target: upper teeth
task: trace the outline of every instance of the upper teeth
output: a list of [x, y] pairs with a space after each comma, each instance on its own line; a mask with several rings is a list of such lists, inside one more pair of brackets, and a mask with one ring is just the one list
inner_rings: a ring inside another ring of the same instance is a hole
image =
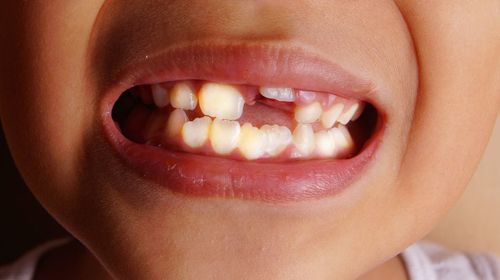
[[324, 128], [329, 128], [333, 127], [342, 113], [345, 104], [339, 103], [335, 104], [331, 107], [331, 108], [326, 111], [324, 111], [321, 117], [321, 121]]
[[170, 93], [170, 102], [172, 105], [172, 107], [185, 110], [194, 110], [197, 105], [198, 99], [191, 84], [181, 82], [176, 84], [172, 89]]
[[360, 111], [363, 109], [359, 102], [354, 102], [345, 107], [344, 112], [339, 116], [338, 121], [340, 123], [344, 125], [345, 125], [350, 121], [356, 118], [360, 116]]
[[[267, 157], [275, 157], [286, 152], [294, 157], [307, 158], [314, 156], [323, 157], [346, 156], [351, 154], [354, 148], [354, 143], [349, 132], [344, 125], [359, 118], [364, 109], [364, 103], [330, 95], [326, 98], [318, 93], [306, 91], [297, 91], [291, 88], [281, 87], [259, 87], [259, 93], [264, 97], [284, 102], [292, 102], [296, 104], [294, 115], [297, 125], [292, 133], [288, 127], [270, 124], [255, 128], [250, 122], [241, 126], [237, 121], [242, 116], [245, 103], [244, 94], [238, 87], [225, 84], [209, 82], [196, 86], [190, 81], [177, 83], [172, 87], [161, 85], [152, 85], [151, 90], [152, 98], [157, 107], [163, 108], [170, 104], [175, 109], [171, 112], [167, 122], [165, 133], [169, 138], [179, 139], [188, 147], [195, 149], [204, 147], [211, 148], [213, 152], [219, 155], [228, 155], [237, 150], [245, 158], [251, 160]], [[191, 115], [202, 112], [205, 116], [190, 121], [185, 111], [193, 111]], [[200, 110], [194, 111], [198, 105]]]
[[320, 117], [322, 113], [322, 108], [320, 103], [318, 102], [313, 102], [313, 103], [303, 106], [297, 106], [296, 110], [295, 111], [295, 118], [297, 122], [302, 123], [313, 123], [317, 121]]
[[207, 83], [202, 86], [199, 93], [200, 105], [203, 114], [216, 118], [231, 120], [236, 120], [240, 118], [243, 112], [244, 100], [239, 90], [233, 86], [215, 83]]
[[296, 101], [295, 94], [292, 88], [282, 88], [264, 87], [260, 87], [260, 94], [267, 98], [276, 100], [284, 102], [292, 102]]
[[152, 96], [154, 101], [157, 106], [161, 108], [166, 106], [169, 105], [170, 101], [167, 90], [160, 85], [158, 84], [156, 84], [152, 86]]

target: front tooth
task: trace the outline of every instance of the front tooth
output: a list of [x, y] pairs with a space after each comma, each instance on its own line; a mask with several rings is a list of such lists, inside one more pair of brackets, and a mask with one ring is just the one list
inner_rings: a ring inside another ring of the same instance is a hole
[[264, 87], [260, 87], [259, 91], [261, 95], [267, 98], [276, 100], [284, 102], [293, 102], [296, 100], [294, 92], [292, 88], [284, 88]]
[[259, 129], [264, 133], [265, 137], [265, 142], [266, 144], [264, 148], [266, 154], [273, 156], [279, 155], [281, 153], [287, 148], [292, 141], [292, 133], [288, 127], [275, 125], [264, 125]]
[[216, 118], [213, 122], [210, 131], [210, 139], [213, 150], [217, 153], [221, 155], [226, 155], [232, 152], [238, 145], [240, 134], [241, 129], [239, 123], [235, 121], [223, 120]]
[[211, 123], [212, 123], [211, 119], [206, 116], [204, 117], [195, 119], [195, 120], [185, 123], [182, 129], [182, 134], [183, 140], [189, 147], [194, 148], [198, 148], [204, 145], [208, 138]]
[[245, 123], [241, 128], [241, 132], [238, 147], [243, 156], [248, 160], [252, 160], [260, 158], [264, 153], [265, 140], [265, 136], [263, 132], [257, 128], [252, 126], [250, 123]]
[[231, 120], [236, 120], [240, 118], [243, 112], [244, 103], [244, 99], [241, 93], [236, 87], [229, 85], [214, 83], [207, 83], [202, 86], [199, 93], [200, 107], [203, 113], [204, 114], [215, 118]]
[[173, 107], [176, 108], [186, 110], [195, 110], [198, 101], [194, 91], [193, 86], [189, 83], [181, 82], [176, 84], [171, 90], [170, 93], [170, 101]]
[[317, 154], [321, 157], [330, 157], [334, 156], [336, 148], [335, 146], [335, 142], [333, 134], [328, 131], [324, 130], [319, 132], [315, 133], [315, 150]]
[[295, 146], [299, 152], [301, 157], [307, 157], [313, 152], [315, 144], [314, 141], [314, 132], [311, 125], [307, 124], [299, 124], [295, 129], [293, 133], [293, 142]]
[[326, 111], [324, 111], [321, 117], [321, 121], [324, 128], [332, 128], [337, 121], [341, 114], [343, 110], [344, 105], [341, 103], [335, 103], [331, 108]]
[[167, 133], [168, 137], [172, 138], [178, 136], [180, 133], [184, 124], [188, 121], [188, 117], [184, 111], [185, 110], [177, 109], [173, 111], [172, 111], [167, 122]]
[[158, 84], [154, 84], [151, 88], [152, 92], [152, 96], [155, 104], [157, 107], [161, 108], [165, 107], [170, 104], [170, 101], [167, 89], [164, 88]]
[[349, 132], [345, 126], [340, 125], [337, 127], [335, 127], [330, 130], [330, 132], [334, 138], [335, 144], [337, 150], [337, 154], [341, 156], [346, 156], [350, 154], [354, 151], [354, 143], [352, 138]]
[[358, 118], [361, 114], [360, 110], [361, 112], [363, 110], [363, 106], [361, 106], [360, 102], [352, 102], [352, 104], [348, 105], [338, 119], [338, 122], [344, 125], [345, 125], [350, 121], [357, 115]]
[[320, 103], [318, 102], [314, 102], [305, 106], [298, 106], [295, 110], [295, 117], [296, 121], [300, 123], [307, 124], [312, 123], [318, 120], [322, 113], [322, 108]]

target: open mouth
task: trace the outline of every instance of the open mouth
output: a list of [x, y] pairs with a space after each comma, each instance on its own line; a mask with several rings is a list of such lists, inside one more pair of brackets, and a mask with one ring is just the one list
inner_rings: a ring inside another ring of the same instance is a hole
[[357, 155], [374, 131], [377, 118], [376, 112], [372, 105], [360, 101], [346, 99], [333, 94], [278, 87], [232, 85], [205, 81], [177, 81], [151, 85], [136, 86], [123, 93], [114, 106], [112, 116], [117, 126], [126, 138], [137, 143], [183, 153], [191, 153], [214, 157], [222, 157], [235, 160], [270, 162], [288, 162], [296, 160], [329, 159], [345, 159]]
[[[250, 77], [253, 70], [256, 74], [255, 82], [266, 82], [264, 65], [259, 64], [255, 67], [255, 58], [274, 63], [274, 69], [282, 63], [283, 52], [277, 56], [265, 49], [242, 46], [228, 48], [224, 46], [204, 47], [200, 49], [186, 48], [167, 54], [167, 58], [192, 57], [195, 51], [196, 61], [185, 61], [182, 65], [167, 63], [158, 65], [160, 74], [134, 82], [137, 86], [131, 86], [118, 92], [111, 102], [106, 103], [104, 119], [107, 137], [129, 165], [143, 177], [148, 178], [176, 192], [190, 195], [226, 197], [270, 201], [293, 201], [333, 195], [343, 190], [357, 178], [372, 157], [382, 134], [383, 127], [381, 114], [370, 101], [344, 95], [347, 89], [336, 91], [319, 90], [328, 86], [328, 81], [313, 88], [299, 87], [282, 83], [307, 68], [307, 63], [299, 61], [303, 68], [296, 69], [290, 68], [279, 72], [282, 77], [273, 72], [273, 80], [268, 83], [241, 82], [237, 77]], [[311, 60], [306, 56], [286, 56], [288, 65], [295, 60]], [[233, 67], [229, 73], [225, 67], [228, 61], [246, 66], [239, 69]], [[207, 63], [214, 63], [219, 66], [207, 71]], [[324, 66], [313, 69], [324, 70]], [[309, 85], [299, 81], [301, 85]]]

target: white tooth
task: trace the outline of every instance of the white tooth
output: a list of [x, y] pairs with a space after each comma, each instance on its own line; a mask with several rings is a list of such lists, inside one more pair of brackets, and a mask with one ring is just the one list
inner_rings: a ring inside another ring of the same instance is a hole
[[193, 86], [189, 83], [181, 82], [176, 84], [171, 90], [170, 93], [170, 101], [173, 107], [176, 108], [186, 110], [195, 110], [198, 101], [194, 91]]
[[334, 156], [336, 148], [335, 146], [335, 142], [333, 134], [328, 131], [324, 130], [323, 130], [316, 133], [315, 134], [315, 150], [317, 154], [321, 157], [330, 157]]
[[320, 103], [318, 102], [314, 102], [305, 106], [297, 106], [295, 110], [295, 120], [300, 123], [312, 123], [318, 120], [322, 113], [322, 108]]
[[326, 111], [323, 112], [321, 117], [321, 121], [324, 128], [332, 128], [341, 114], [343, 110], [344, 105], [341, 103], [335, 103], [331, 108]]
[[244, 100], [240, 92], [236, 87], [229, 85], [214, 83], [207, 83], [202, 86], [199, 93], [200, 105], [203, 114], [216, 118], [231, 120], [236, 120], [240, 118], [243, 112]]
[[314, 141], [314, 132], [311, 125], [307, 124], [299, 124], [295, 129], [293, 133], [293, 142], [299, 153], [301, 157], [307, 157], [313, 152], [315, 144]]
[[345, 125], [350, 121], [351, 121], [356, 114], [360, 114], [358, 111], [363, 109], [360, 104], [359, 102], [352, 102], [351, 104], [346, 106], [343, 113], [342, 113], [338, 119], [338, 122], [344, 125]]
[[252, 160], [260, 158], [264, 154], [265, 136], [263, 132], [257, 128], [252, 126], [250, 123], [245, 123], [241, 128], [241, 132], [238, 147], [243, 156], [248, 160]]
[[185, 123], [182, 129], [182, 134], [183, 140], [188, 146], [192, 148], [196, 148], [200, 147], [204, 145], [208, 138], [211, 123], [212, 123], [211, 119], [206, 116], [204, 117], [195, 119], [195, 120]]
[[360, 102], [360, 104], [358, 108], [354, 114], [351, 119], [351, 121], [356, 121], [362, 114], [365, 108], [366, 104], [364, 102]]
[[292, 141], [292, 135], [291, 130], [284, 126], [272, 125], [264, 125], [259, 129], [264, 133], [265, 137], [265, 148], [264, 146], [265, 153], [271, 156], [276, 156], [283, 152], [289, 145]]
[[265, 87], [260, 87], [259, 91], [260, 91], [261, 95], [267, 98], [276, 100], [284, 102], [293, 102], [296, 100], [294, 92], [292, 88], [285, 88]]
[[226, 155], [232, 152], [238, 145], [240, 133], [241, 129], [239, 123], [235, 121], [223, 120], [216, 118], [213, 122], [210, 131], [210, 139], [213, 150], [218, 154], [222, 155]]
[[337, 150], [337, 154], [341, 156], [345, 156], [353, 152], [354, 148], [354, 143], [352, 138], [349, 132], [345, 126], [339, 125], [338, 127], [334, 127], [329, 131], [332, 135], [334, 139], [336, 148]]
[[151, 88], [152, 92], [152, 95], [155, 105], [160, 108], [166, 107], [170, 102], [167, 89], [164, 88], [158, 84], [154, 84]]
[[167, 122], [167, 133], [168, 137], [172, 138], [175, 137], [180, 134], [181, 131], [184, 124], [188, 121], [188, 117], [184, 111], [180, 109], [175, 109], [177, 110], [172, 111]]

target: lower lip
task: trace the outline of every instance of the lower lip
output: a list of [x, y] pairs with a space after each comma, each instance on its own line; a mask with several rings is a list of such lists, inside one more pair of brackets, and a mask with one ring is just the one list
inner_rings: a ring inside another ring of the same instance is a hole
[[110, 114], [106, 112], [103, 116], [104, 131], [106, 138], [118, 155], [130, 169], [141, 177], [152, 181], [174, 192], [188, 196], [211, 197], [277, 202], [300, 201], [335, 196], [351, 186], [360, 176], [373, 159], [383, 135], [383, 130], [379, 122], [374, 134], [358, 155], [350, 159], [338, 160], [318, 160], [271, 163], [248, 162], [186, 153], [174, 152], [156, 147], [133, 142], [124, 137], [114, 123]]

